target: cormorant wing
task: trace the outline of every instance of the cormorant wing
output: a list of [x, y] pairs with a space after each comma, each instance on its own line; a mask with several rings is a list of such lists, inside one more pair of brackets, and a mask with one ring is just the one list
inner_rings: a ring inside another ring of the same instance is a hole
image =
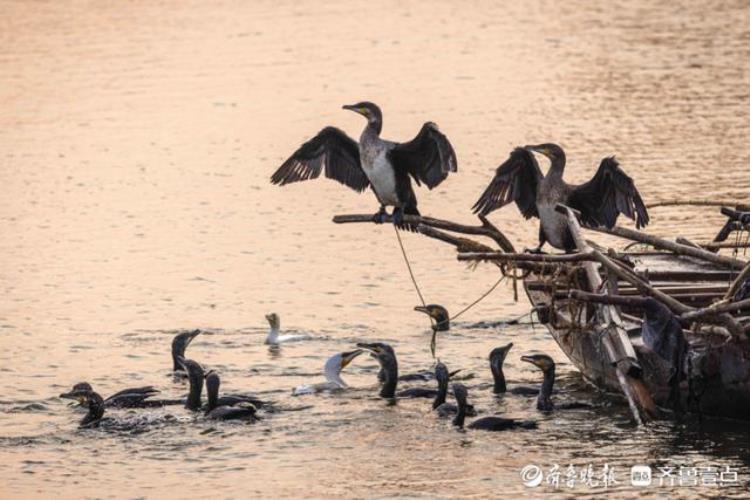
[[430, 190], [436, 187], [447, 177], [448, 173], [457, 171], [457, 160], [453, 148], [445, 135], [439, 131], [437, 125], [431, 122], [426, 122], [418, 134], [412, 141], [395, 145], [388, 153], [388, 158], [395, 168], [408, 172], [415, 180], [418, 186], [423, 182]]
[[620, 213], [635, 221], [637, 229], [646, 226], [649, 221], [649, 216], [645, 205], [632, 179], [622, 170], [614, 157], [608, 157], [603, 159], [594, 177], [588, 182], [574, 188], [568, 201], [569, 205], [581, 212], [581, 222], [586, 225], [593, 226], [605, 226], [611, 229], [615, 224]]
[[333, 179], [359, 192], [364, 191], [369, 185], [369, 181], [361, 166], [358, 146], [356, 142], [339, 129], [332, 127], [326, 127], [315, 136], [297, 149], [271, 177], [271, 183], [281, 185], [313, 178], [317, 178], [324, 169], [326, 177]]
[[486, 215], [495, 210], [515, 201], [524, 218], [539, 217], [536, 205], [536, 198], [538, 185], [543, 175], [533, 154], [525, 148], [518, 147], [511, 153], [509, 158], [497, 168], [494, 177], [489, 185], [471, 209], [476, 213]]

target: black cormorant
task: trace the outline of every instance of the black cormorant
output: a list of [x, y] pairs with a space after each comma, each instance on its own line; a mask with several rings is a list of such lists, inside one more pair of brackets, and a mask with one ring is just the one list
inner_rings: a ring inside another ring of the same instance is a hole
[[208, 418], [218, 420], [256, 420], [257, 407], [249, 400], [235, 400], [232, 398], [219, 398], [220, 379], [219, 375], [213, 371], [209, 371], [205, 376], [207, 395], [208, 400], [205, 415]]
[[[475, 420], [468, 425], [469, 429], [492, 431], [501, 431], [518, 428], [529, 429], [536, 429], [537, 423], [532, 420], [519, 420], [495, 416], [489, 416]], [[458, 406], [458, 411], [452, 423], [459, 428], [464, 428], [464, 421], [467, 414], [467, 389], [460, 382], [453, 384], [453, 390]]]
[[401, 379], [398, 374], [398, 364], [395, 352], [389, 344], [377, 342], [379, 343], [357, 343], [357, 347], [370, 351], [380, 364], [381, 369], [378, 374], [378, 378], [383, 384], [380, 392], [380, 396], [386, 398], [434, 398], [439, 394], [439, 389], [423, 388], [418, 387], [405, 389], [396, 393], [397, 382]]
[[296, 396], [326, 391], [334, 391], [347, 388], [348, 386], [340, 376], [341, 371], [355, 358], [365, 351], [358, 349], [353, 351], [337, 353], [329, 358], [324, 365], [324, 374], [327, 381], [315, 384], [305, 384], [294, 388], [292, 394]]
[[[218, 393], [220, 381], [217, 375], [212, 371], [206, 372], [200, 364], [195, 361], [188, 359], [182, 359], [181, 362], [188, 374], [189, 384], [189, 391], [184, 408], [194, 411], [199, 411], [202, 407], [202, 401], [201, 396], [205, 379], [207, 386], [207, 394], [209, 398], [217, 396], [214, 406], [232, 406], [241, 403], [250, 403], [259, 408], [269, 405], [271, 403], [249, 395], [225, 395], [218, 397]], [[211, 377], [212, 373], [215, 377]]]
[[539, 389], [525, 386], [516, 386], [512, 387], [508, 390], [503, 370], [503, 365], [508, 353], [513, 346], [513, 342], [506, 345], [493, 349], [489, 356], [490, 367], [493, 378], [493, 393], [498, 394], [509, 392], [513, 394], [528, 396], [535, 396], [539, 394]]
[[77, 400], [80, 405], [88, 408], [88, 413], [81, 421], [79, 427], [94, 427], [98, 426], [102, 419], [105, 411], [105, 402], [99, 394], [91, 390], [89, 385], [89, 389], [83, 388], [76, 389], [60, 396], [65, 398]]
[[250, 403], [257, 408], [267, 407], [270, 403], [251, 395], [239, 394], [227, 394], [219, 396], [220, 379], [217, 373], [210, 369], [205, 376], [207, 397], [209, 406], [232, 406], [244, 403]]
[[173, 361], [173, 372], [184, 372], [183, 368], [179, 361], [180, 359], [185, 357], [185, 350], [194, 339], [196, 337], [201, 333], [201, 330], [195, 330], [178, 333], [172, 340], [171, 352]]
[[[142, 408], [163, 406], [175, 404], [181, 404], [182, 400], [176, 399], [150, 399], [160, 391], [151, 386], [143, 386], [121, 390], [114, 394], [103, 400], [102, 404], [106, 407], [127, 408]], [[88, 392], [94, 392], [92, 386], [86, 382], [81, 382], [74, 385], [71, 391], [60, 395], [61, 398], [72, 399], [78, 400], [77, 394]]]
[[434, 321], [431, 328], [435, 331], [448, 331], [450, 328], [450, 323], [449, 314], [446, 308], [437, 304], [431, 304], [424, 306], [418, 306], [413, 309], [426, 314]]
[[[435, 377], [438, 382], [438, 391], [433, 402], [432, 407], [437, 412], [440, 417], [447, 417], [457, 414], [458, 408], [455, 404], [446, 402], [446, 398], [448, 393], [448, 387], [451, 376], [456, 372], [450, 373], [446, 365], [441, 362], [437, 362], [435, 369]], [[476, 416], [476, 411], [473, 405], [468, 404], [466, 410], [467, 416]]]
[[385, 206], [394, 206], [393, 221], [400, 227], [415, 229], [410, 225], [402, 225], [403, 214], [419, 215], [416, 197], [412, 187], [410, 177], [419, 185], [423, 183], [430, 189], [436, 187], [447, 177], [448, 173], [457, 171], [457, 163], [454, 151], [448, 140], [433, 123], [427, 121], [412, 142], [397, 143], [381, 139], [382, 113], [378, 106], [368, 101], [342, 107], [360, 114], [366, 118], [368, 122], [357, 143], [336, 127], [327, 127], [299, 148], [271, 177], [271, 182], [279, 185], [315, 178], [325, 171], [325, 175], [359, 192], [364, 191], [368, 186], [372, 188], [380, 204], [380, 210], [374, 217], [376, 222], [384, 222]]
[[668, 307], [655, 299], [649, 297], [644, 300], [644, 316], [642, 326], [642, 338], [644, 345], [654, 352], [665, 361], [669, 368], [670, 375], [667, 382], [670, 388], [669, 403], [677, 412], [682, 410], [680, 395], [680, 383], [688, 378], [688, 366], [689, 344], [685, 337], [681, 323]]
[[551, 357], [545, 354], [523, 355], [520, 360], [528, 362], [538, 367], [543, 372], [544, 378], [537, 399], [537, 409], [544, 412], [549, 412], [555, 409], [566, 410], [588, 408], [592, 406], [583, 402], [569, 402], [557, 404], [553, 404], [551, 399], [555, 378], [555, 363]]
[[[591, 180], [581, 185], [569, 185], [562, 178], [566, 162], [565, 154], [560, 146], [551, 143], [515, 148], [508, 160], [497, 168], [494, 178], [473, 207], [474, 212], [485, 215], [514, 201], [525, 218], [538, 217], [540, 221], [538, 252], [546, 241], [556, 248], [572, 251], [575, 247], [565, 216], [554, 211], [559, 202], [580, 211], [582, 224], [595, 227], [602, 226], [613, 228], [620, 213], [635, 221], [636, 227], [640, 228], [648, 224], [649, 218], [646, 207], [632, 179], [621, 169], [613, 156], [602, 159], [598, 170]], [[538, 152], [550, 159], [551, 164], [547, 176], [543, 175], [532, 151]]]

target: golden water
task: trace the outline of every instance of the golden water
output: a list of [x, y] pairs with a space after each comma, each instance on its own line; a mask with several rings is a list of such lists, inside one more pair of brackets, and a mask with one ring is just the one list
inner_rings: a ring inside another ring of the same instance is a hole
[[[402, 401], [390, 407], [376, 397], [374, 361], [360, 356], [343, 374], [355, 390], [339, 395], [291, 398], [292, 386], [317, 381], [324, 359], [360, 340], [386, 340], [396, 347], [402, 371], [431, 368], [426, 318], [411, 310], [418, 303], [390, 226], [331, 224], [334, 213], [373, 213], [378, 207], [370, 192], [360, 195], [324, 180], [277, 188], [267, 178], [297, 146], [327, 124], [339, 126], [357, 138], [364, 121], [340, 106], [368, 98], [383, 107], [385, 138], [409, 140], [426, 119], [437, 122], [456, 147], [460, 171], [434, 191], [418, 190], [422, 213], [473, 224], [469, 208], [514, 145], [554, 141], [567, 149], [570, 181], [587, 180], [603, 156], [616, 154], [648, 202], [677, 198], [749, 199], [750, 10], [745, 2], [521, 2], [292, 2], [286, 1], [144, 2], [28, 2], [0, 1], [0, 345], [0, 497], [181, 497], [189, 495], [491, 496], [527, 493], [518, 476], [524, 464], [616, 467], [620, 493], [696, 495], [720, 491], [685, 487], [631, 488], [628, 467], [639, 463], [738, 467], [747, 476], [750, 453], [746, 427], [663, 424], [642, 431], [631, 428], [626, 407], [611, 402], [601, 409], [538, 415], [532, 400], [510, 397], [496, 401], [488, 390], [487, 354], [494, 346], [514, 341], [505, 372], [512, 382], [539, 383], [539, 373], [517, 358], [530, 350], [547, 352], [558, 360], [561, 397], [602, 401], [580, 379], [543, 328], [498, 323], [524, 314], [530, 306], [506, 284], [460, 319], [439, 342], [439, 356], [452, 368], [471, 372], [470, 397], [486, 413], [500, 411], [541, 421], [538, 432], [460, 433], [433, 416], [426, 401]], [[189, 357], [221, 372], [226, 390], [254, 390], [286, 405], [313, 404], [311, 410], [271, 415], [256, 425], [209, 424], [177, 407], [146, 413], [156, 421], [139, 435], [76, 430], [80, 415], [55, 396], [76, 382], [88, 379], [103, 395], [133, 385], [154, 384], [167, 395], [184, 394], [185, 385], [170, 378], [169, 342], [176, 329], [206, 329], [188, 350]], [[449, 247], [414, 235], [403, 238], [426, 299], [457, 311], [483, 293], [498, 277], [487, 267], [468, 272]], [[650, 231], [707, 240], [715, 233], [722, 218], [711, 209], [653, 209]], [[270, 352], [262, 343], [266, 328], [264, 313], [279, 312], [284, 329], [308, 333], [315, 339]], [[524, 222], [513, 206], [490, 217], [520, 248], [536, 244], [536, 222]], [[559, 494], [602, 493], [580, 485]]]

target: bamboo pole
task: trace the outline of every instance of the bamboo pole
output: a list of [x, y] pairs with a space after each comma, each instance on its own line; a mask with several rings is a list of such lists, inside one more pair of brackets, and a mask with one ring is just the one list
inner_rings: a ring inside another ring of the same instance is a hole
[[[597, 309], [606, 327], [605, 333], [601, 338], [608, 357], [613, 366], [622, 390], [627, 399], [634, 418], [637, 423], [642, 423], [640, 411], [650, 418], [658, 416], [657, 408], [641, 377], [641, 368], [618, 311], [614, 306], [602, 305]], [[591, 247], [583, 237], [580, 225], [573, 210], [559, 204], [556, 209], [567, 216], [567, 221], [570, 232], [580, 253], [603, 256], [600, 252]], [[589, 285], [593, 291], [601, 289], [603, 281], [594, 262], [587, 261], [582, 264], [588, 277]], [[625, 273], [618, 267], [618, 272]]]

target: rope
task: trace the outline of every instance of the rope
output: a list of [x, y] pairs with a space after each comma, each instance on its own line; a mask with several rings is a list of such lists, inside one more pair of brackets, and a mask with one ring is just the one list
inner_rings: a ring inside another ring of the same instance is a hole
[[423, 306], [426, 306], [426, 303], [417, 282], [405, 250], [398, 228], [394, 224], [393, 226], [394, 230], [396, 234], [399, 245], [413, 284]]
[[[451, 318], [441, 322], [435, 323], [433, 318], [430, 316], [431, 327], [433, 331], [431, 343], [431, 351], [433, 358], [435, 358], [436, 348], [436, 337], [439, 326], [445, 322], [459, 317], [472, 308], [493, 292], [507, 276], [503, 273], [498, 280], [483, 294], [477, 299], [464, 308]], [[426, 306], [426, 302], [421, 291], [416, 279], [412, 268], [404, 247], [399, 231], [394, 224], [394, 229], [405, 262], [415, 289], [423, 306]]]

